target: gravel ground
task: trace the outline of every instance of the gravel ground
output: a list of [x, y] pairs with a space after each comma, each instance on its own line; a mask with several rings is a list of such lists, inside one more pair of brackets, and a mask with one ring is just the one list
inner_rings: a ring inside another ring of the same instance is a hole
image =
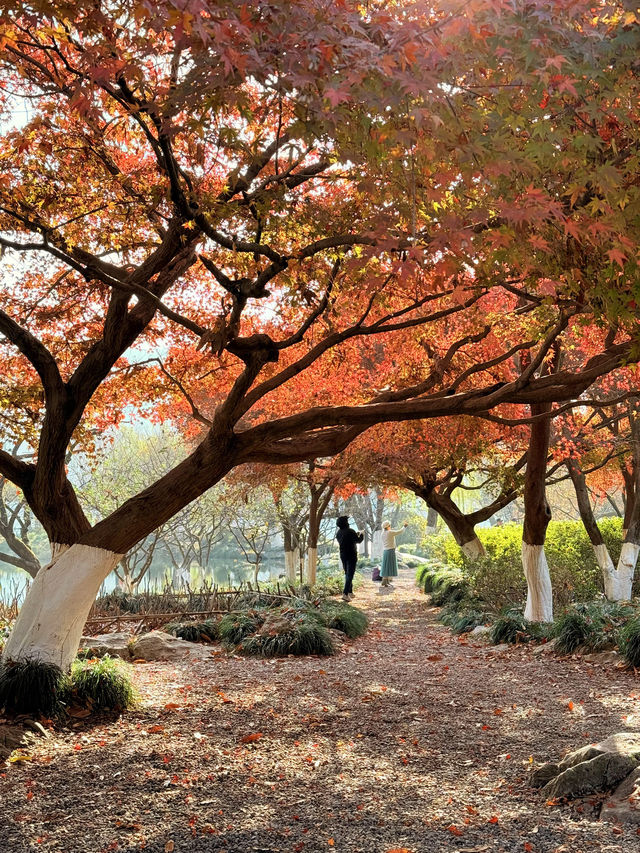
[[135, 677], [142, 699], [139, 709], [117, 720], [81, 721], [38, 743], [32, 761], [6, 766], [0, 772], [0, 852], [15, 853], [32, 850], [92, 853], [143, 850], [153, 853], [256, 853], [336, 851], [371, 853], [561, 853], [640, 851], [640, 837], [635, 830], [598, 822], [598, 800], [565, 806], [549, 804], [526, 784], [532, 766], [617, 731], [640, 729], [640, 688], [633, 673], [569, 659], [533, 655], [527, 646], [497, 652], [453, 636], [436, 621], [436, 615], [407, 572], [387, 595], [367, 581], [354, 602], [368, 611], [372, 625], [365, 638], [347, 643], [336, 657], [261, 661], [229, 657], [219, 650], [189, 662], [136, 664]]

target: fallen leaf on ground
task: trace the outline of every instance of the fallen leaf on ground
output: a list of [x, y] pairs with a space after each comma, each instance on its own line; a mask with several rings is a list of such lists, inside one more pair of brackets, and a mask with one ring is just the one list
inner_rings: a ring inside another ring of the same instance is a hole
[[240, 743], [250, 743], [255, 742], [262, 738], [263, 736], [261, 732], [257, 732], [255, 733], [248, 734], [240, 738]]

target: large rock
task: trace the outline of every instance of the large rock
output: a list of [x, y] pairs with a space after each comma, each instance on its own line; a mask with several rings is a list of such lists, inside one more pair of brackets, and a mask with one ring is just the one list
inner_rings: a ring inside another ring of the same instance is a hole
[[38, 734], [47, 739], [50, 735], [39, 722], [29, 719], [23, 719], [19, 725], [0, 725], [0, 761], [6, 760], [14, 750], [20, 749], [24, 750], [33, 744], [37, 739]]
[[158, 660], [170, 660], [181, 659], [191, 656], [209, 656], [210, 651], [200, 644], [186, 641], [159, 630], [155, 630], [139, 637], [132, 643], [131, 652], [133, 658], [149, 661]]
[[583, 658], [586, 662], [600, 664], [600, 665], [609, 666], [615, 665], [620, 662], [620, 656], [618, 652], [614, 650], [605, 650], [607, 651], [594, 652], [585, 654]]
[[631, 756], [605, 752], [587, 761], [583, 761], [563, 771], [544, 786], [543, 792], [548, 799], [572, 799], [612, 789], [633, 772], [638, 767], [639, 761]]
[[555, 653], [556, 638], [552, 638], [546, 642], [532, 647], [531, 652], [534, 656], [545, 655], [549, 655]]
[[113, 632], [115, 633], [104, 634], [94, 637], [82, 636], [80, 642], [80, 648], [89, 651], [97, 656], [102, 656], [107, 654], [129, 660], [131, 659], [131, 652], [130, 648], [134, 638], [129, 634], [125, 632]]
[[610, 822], [622, 824], [626, 823], [633, 824], [640, 824], [640, 767], [625, 778], [612, 795], [603, 805], [601, 813], [601, 819]]
[[23, 728], [15, 726], [2, 725], [0, 728], [0, 761], [6, 760], [13, 751], [26, 745], [26, 734]]
[[483, 625], [478, 625], [469, 632], [469, 637], [472, 641], [487, 644], [491, 643], [491, 633], [492, 629], [491, 626]]
[[640, 733], [625, 732], [615, 734], [596, 744], [589, 745], [568, 754], [558, 763], [545, 764], [532, 774], [532, 784], [538, 787], [543, 787], [543, 793], [549, 799], [571, 799], [599, 792], [611, 790], [623, 783], [631, 776], [636, 777], [636, 771], [640, 764]]

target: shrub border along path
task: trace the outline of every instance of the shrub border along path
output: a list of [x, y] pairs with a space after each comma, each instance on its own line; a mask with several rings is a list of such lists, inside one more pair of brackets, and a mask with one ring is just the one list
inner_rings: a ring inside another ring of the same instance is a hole
[[549, 805], [528, 785], [531, 766], [616, 731], [640, 728], [640, 687], [632, 673], [549, 656], [535, 657], [525, 645], [500, 653], [451, 635], [414, 585], [414, 571], [406, 571], [388, 596], [368, 581], [354, 603], [368, 611], [372, 625], [364, 638], [346, 644], [334, 658], [247, 659], [218, 653], [182, 663], [136, 664], [135, 680], [142, 697], [142, 706], [117, 721], [80, 721], [37, 745], [30, 761], [4, 767], [0, 782], [0, 833], [6, 853], [40, 850], [97, 853], [107, 850], [190, 853], [217, 851], [386, 853], [394, 848], [419, 853], [474, 849], [502, 853], [551, 853], [556, 851], [618, 853], [640, 847], [635, 831], [597, 822], [597, 801], [559, 807]]

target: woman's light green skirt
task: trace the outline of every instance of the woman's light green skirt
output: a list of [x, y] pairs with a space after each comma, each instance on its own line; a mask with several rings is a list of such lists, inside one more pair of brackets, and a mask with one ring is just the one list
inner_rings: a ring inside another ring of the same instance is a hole
[[395, 548], [383, 550], [381, 574], [382, 577], [395, 577], [398, 575], [398, 571]]

